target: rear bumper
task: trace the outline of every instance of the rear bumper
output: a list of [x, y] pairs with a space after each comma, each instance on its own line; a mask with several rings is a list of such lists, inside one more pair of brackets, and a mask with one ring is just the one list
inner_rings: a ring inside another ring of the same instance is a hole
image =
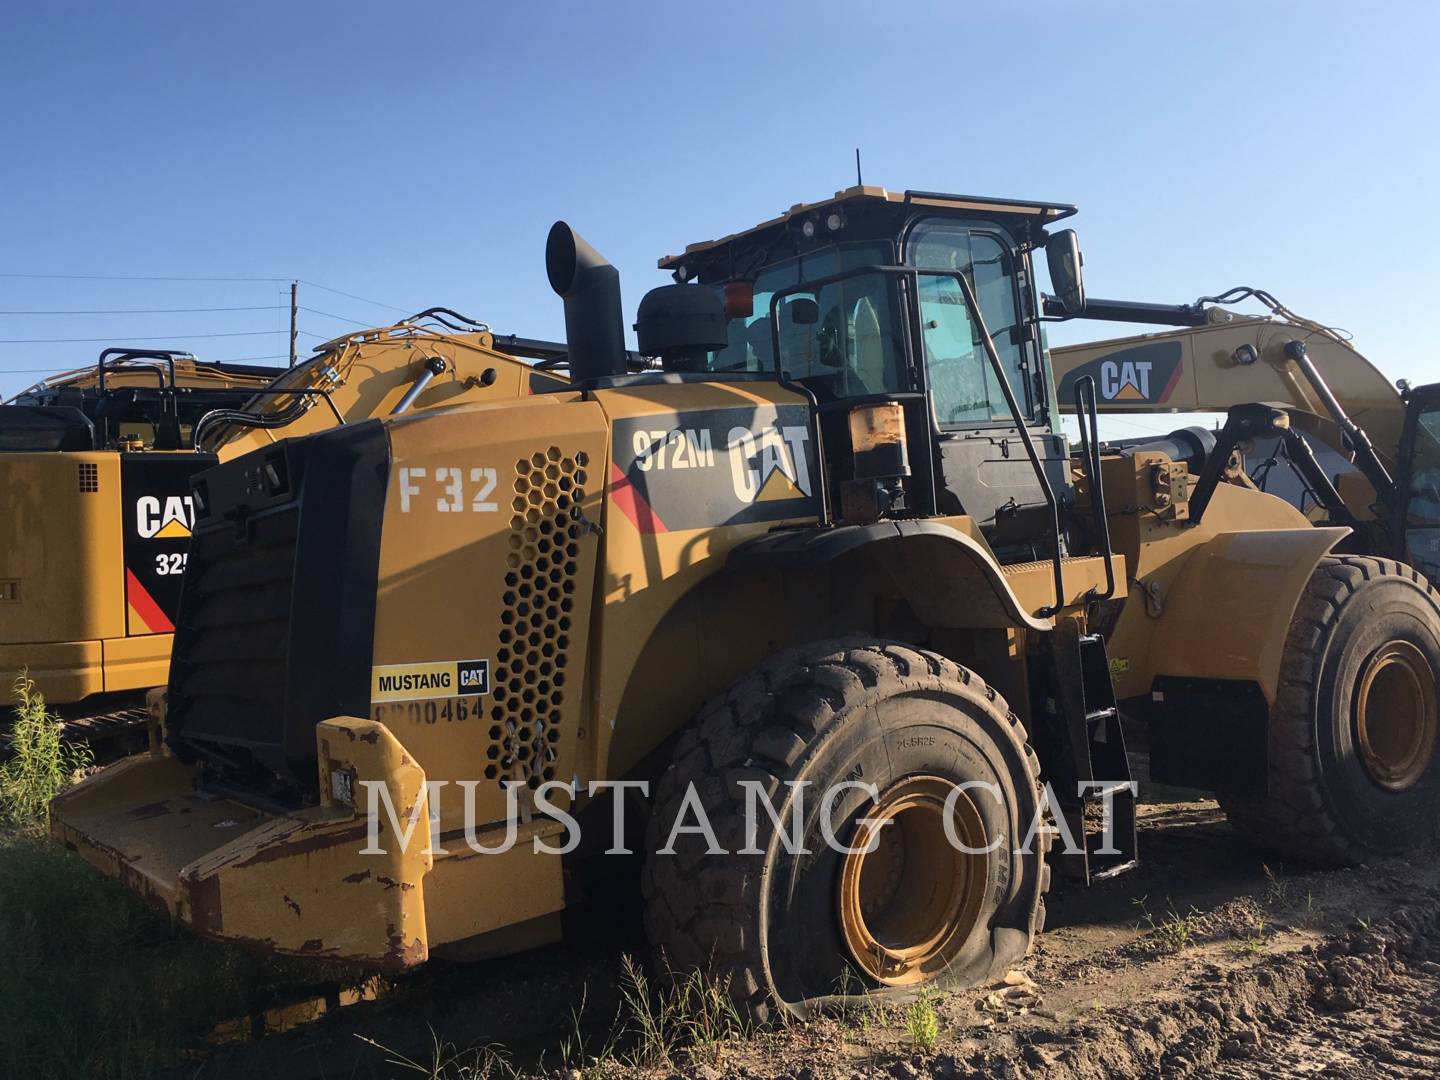
[[[154, 753], [124, 760], [72, 788], [52, 802], [51, 836], [106, 874], [166, 909], [196, 933], [282, 953], [336, 958], [394, 971], [426, 960], [423, 877], [430, 868], [422, 805], [419, 830], [402, 852], [392, 843], [386, 855], [366, 855], [368, 822], [350, 808], [326, 805], [288, 815], [272, 814], [232, 801], [196, 793], [193, 770], [165, 754]], [[399, 760], [399, 743], [377, 739], [366, 747], [366, 776], [384, 769], [402, 815], [425, 791], [423, 772]]]
[[[528, 832], [508, 854], [482, 856], [465, 849], [439, 857], [429, 854], [426, 775], [382, 723], [340, 717], [317, 725], [323, 804], [294, 814], [271, 814], [241, 803], [196, 793], [194, 771], [165, 753], [128, 758], [77, 785], [52, 802], [51, 835], [104, 873], [165, 908], [196, 933], [279, 953], [340, 959], [394, 972], [423, 963], [435, 945], [484, 939], [493, 952], [506, 952], [506, 932], [558, 911], [564, 902], [559, 857], [534, 853]], [[328, 786], [339, 775], [358, 798], [366, 781], [384, 781], [399, 822], [416, 821], [409, 843], [400, 844], [388, 815], [380, 812], [372, 840], [371, 816], [333, 798]]]

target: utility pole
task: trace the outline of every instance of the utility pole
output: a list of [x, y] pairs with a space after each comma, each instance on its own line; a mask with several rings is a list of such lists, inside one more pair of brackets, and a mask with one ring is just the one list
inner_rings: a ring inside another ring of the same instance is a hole
[[298, 281], [292, 281], [290, 288], [290, 328], [289, 351], [289, 366], [294, 367], [297, 362], [298, 312]]

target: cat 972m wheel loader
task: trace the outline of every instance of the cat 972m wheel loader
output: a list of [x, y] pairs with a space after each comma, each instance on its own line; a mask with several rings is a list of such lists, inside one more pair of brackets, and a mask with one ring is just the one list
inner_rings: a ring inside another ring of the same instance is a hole
[[[453, 325], [454, 314], [436, 310], [391, 327], [356, 333], [321, 347], [316, 357], [290, 370], [208, 363], [171, 351], [106, 349], [95, 367], [46, 379], [0, 408], [0, 691], [7, 693], [22, 671], [66, 720], [66, 734], [114, 750], [145, 736], [145, 690], [165, 684], [194, 516], [189, 478], [209, 465], [274, 441], [276, 433], [305, 431], [406, 408], [524, 394], [557, 379], [494, 348], [493, 337], [482, 327]], [[453, 327], [436, 331], [423, 320], [445, 318]]]
[[1316, 527], [1285, 502], [1160, 453], [1100, 452], [1089, 383], [1079, 451], [1060, 434], [1032, 260], [1044, 248], [1066, 305], [1083, 304], [1079, 251], [1064, 205], [856, 187], [660, 263], [676, 280], [642, 299], [637, 338], [658, 369], [627, 372], [617, 273], [561, 222], [550, 231], [546, 269], [565, 302], [569, 383], [531, 396], [373, 419], [282, 441], [208, 470], [195, 481], [196, 524], [163, 717], [164, 746], [93, 776], [53, 803], [54, 838], [167, 908], [195, 932], [279, 952], [406, 969], [447, 950], [489, 956], [556, 939], [570, 867], [643, 846], [645, 923], [664, 967], [710, 967], [751, 1014], [799, 1013], [856, 977], [877, 992], [989, 978], [1020, 958], [1041, 926], [1052, 866], [1085, 881], [1120, 873], [1135, 864], [1134, 794], [1117, 710], [1148, 723], [1156, 779], [1223, 792], [1241, 826], [1301, 857], [1338, 861], [1428, 842], [1440, 793], [1434, 748], [1440, 605], [1426, 582], [1401, 564], [1328, 555], [1347, 530]]

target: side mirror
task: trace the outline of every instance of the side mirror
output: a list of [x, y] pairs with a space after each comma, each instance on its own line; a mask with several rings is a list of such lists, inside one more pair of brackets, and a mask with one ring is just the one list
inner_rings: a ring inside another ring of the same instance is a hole
[[1083, 279], [1083, 260], [1076, 232], [1067, 228], [1048, 237], [1046, 245], [1047, 260], [1051, 283], [1061, 307], [1067, 316], [1079, 315], [1085, 308], [1085, 297]]
[[816, 325], [820, 320], [820, 312], [819, 305], [816, 299], [810, 296], [798, 295], [791, 298], [785, 305], [786, 310], [792, 322], [797, 325]]

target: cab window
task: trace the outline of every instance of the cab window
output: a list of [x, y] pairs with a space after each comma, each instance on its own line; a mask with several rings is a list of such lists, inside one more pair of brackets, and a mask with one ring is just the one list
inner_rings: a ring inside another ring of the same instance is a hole
[[[821, 401], [872, 394], [901, 392], [910, 389], [904, 367], [904, 350], [893, 282], [882, 274], [858, 274], [808, 292], [793, 293], [782, 299], [777, 312], [781, 355], [780, 366], [788, 378], [806, 383]], [[731, 320], [727, 325], [729, 344], [709, 357], [709, 371], [771, 372], [776, 368], [770, 317], [774, 294], [808, 280], [817, 280], [857, 267], [888, 264], [892, 257], [887, 243], [855, 243], [832, 247], [765, 268], [755, 277], [752, 315]]]
[[[958, 283], [953, 279], [922, 275], [918, 285], [924, 353], [937, 420], [941, 425], [984, 423], [1010, 418], [1009, 408], [966, 308]], [[1033, 415], [1024, 365], [1021, 326], [1017, 310], [1013, 258], [1008, 248], [993, 234], [969, 228], [962, 223], [937, 219], [918, 223], [911, 235], [906, 261], [917, 268], [961, 271], [968, 276], [1010, 385], [1024, 414]]]

